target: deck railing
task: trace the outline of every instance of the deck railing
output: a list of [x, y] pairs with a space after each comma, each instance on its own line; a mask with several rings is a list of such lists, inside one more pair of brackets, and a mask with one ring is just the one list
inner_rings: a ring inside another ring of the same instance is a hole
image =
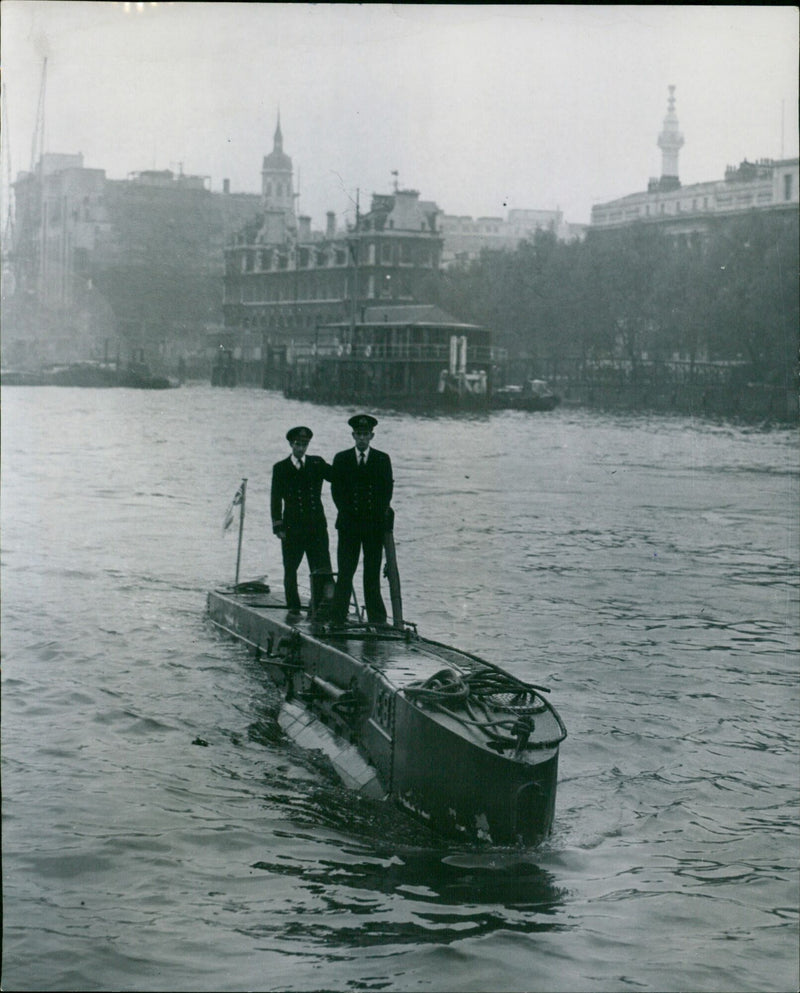
[[[327, 342], [323, 344], [309, 344], [295, 345], [293, 349], [295, 359], [305, 361], [316, 359], [321, 360], [357, 360], [361, 362], [400, 361], [435, 362], [447, 366], [450, 359], [450, 346], [445, 344], [380, 343], [343, 343], [335, 344]], [[468, 363], [488, 365], [502, 359], [497, 348], [483, 346], [468, 346], [467, 353]]]

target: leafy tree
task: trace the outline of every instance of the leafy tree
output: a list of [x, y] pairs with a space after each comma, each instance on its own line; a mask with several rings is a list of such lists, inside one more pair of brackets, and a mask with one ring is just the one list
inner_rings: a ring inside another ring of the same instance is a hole
[[592, 359], [624, 357], [635, 372], [643, 360], [670, 358], [675, 352], [687, 356], [693, 364], [703, 359], [748, 361], [750, 378], [787, 384], [796, 366], [798, 326], [800, 322], [798, 283], [798, 214], [753, 212], [736, 220], [719, 219], [707, 233], [675, 237], [660, 227], [643, 223], [612, 231], [590, 231], [584, 243], [558, 243], [551, 232], [538, 232], [514, 251], [485, 251], [478, 260], [449, 269], [441, 276], [441, 305], [458, 317], [490, 327], [512, 356], [536, 363], [581, 365]]

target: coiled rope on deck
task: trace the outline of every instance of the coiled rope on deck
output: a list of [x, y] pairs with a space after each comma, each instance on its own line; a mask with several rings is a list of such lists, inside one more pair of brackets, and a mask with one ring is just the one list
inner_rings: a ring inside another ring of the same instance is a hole
[[[465, 674], [446, 667], [424, 680], [414, 682], [403, 688], [407, 697], [423, 706], [443, 712], [467, 726], [477, 728], [486, 736], [488, 746], [501, 752], [512, 748], [517, 755], [526, 749], [534, 729], [534, 715], [551, 709], [535, 688], [500, 670], [476, 670]], [[542, 742], [530, 747], [543, 747], [546, 743]]]

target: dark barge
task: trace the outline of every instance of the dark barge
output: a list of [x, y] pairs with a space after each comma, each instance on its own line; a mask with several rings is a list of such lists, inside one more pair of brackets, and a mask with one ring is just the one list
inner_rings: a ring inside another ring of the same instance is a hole
[[399, 627], [375, 626], [355, 621], [336, 631], [310, 614], [294, 621], [267, 587], [256, 582], [208, 593], [208, 617], [219, 630], [251, 647], [282, 691], [281, 727], [301, 745], [324, 749], [345, 784], [370, 796], [389, 799], [436, 832], [450, 838], [496, 845], [536, 844], [550, 832], [554, 820], [559, 748], [567, 733], [563, 721], [545, 696], [547, 689], [523, 681], [477, 656], [419, 636], [414, 626], [401, 621]]
[[96, 388], [126, 387], [136, 389], [157, 390], [168, 389], [179, 386], [177, 382], [172, 381], [166, 376], [154, 375], [144, 363], [134, 361], [123, 367], [116, 363], [92, 361], [48, 365], [37, 371], [1, 370], [0, 375], [0, 383], [4, 386], [16, 385], [39, 386], [56, 386]]

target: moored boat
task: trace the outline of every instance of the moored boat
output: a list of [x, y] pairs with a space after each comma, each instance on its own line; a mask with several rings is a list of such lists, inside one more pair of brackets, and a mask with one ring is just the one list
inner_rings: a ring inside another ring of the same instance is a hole
[[493, 389], [490, 404], [493, 409], [511, 409], [531, 411], [551, 411], [560, 403], [560, 397], [552, 391], [546, 381], [530, 379], [522, 385], [509, 385]]
[[208, 593], [207, 614], [216, 628], [252, 648], [283, 693], [280, 726], [300, 744], [324, 750], [345, 784], [372, 797], [390, 797], [398, 806], [445, 837], [497, 845], [534, 844], [549, 834], [554, 820], [559, 748], [567, 732], [544, 687], [533, 685], [472, 654], [420, 636], [414, 626], [400, 620], [395, 627], [364, 624], [354, 617], [343, 629], [332, 629], [323, 619], [322, 610], [294, 619], [264, 583], [246, 583]]
[[4, 370], [0, 378], [3, 385], [62, 386], [100, 388], [123, 387], [152, 390], [173, 388], [180, 384], [164, 376], [154, 375], [145, 364], [133, 361], [123, 368], [115, 363], [89, 361], [49, 365], [42, 367], [38, 372], [26, 371]]

